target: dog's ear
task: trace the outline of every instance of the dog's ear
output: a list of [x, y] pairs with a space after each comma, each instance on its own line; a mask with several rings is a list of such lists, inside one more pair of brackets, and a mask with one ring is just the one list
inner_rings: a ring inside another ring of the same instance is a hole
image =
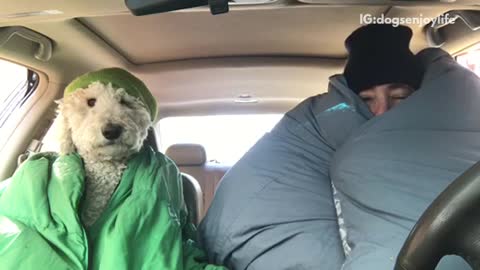
[[57, 137], [60, 143], [60, 155], [65, 155], [71, 153], [75, 151], [75, 147], [72, 138], [71, 129], [67, 119], [65, 109], [64, 100], [59, 100], [55, 101], [58, 105], [57, 116], [54, 125], [56, 125], [57, 131]]

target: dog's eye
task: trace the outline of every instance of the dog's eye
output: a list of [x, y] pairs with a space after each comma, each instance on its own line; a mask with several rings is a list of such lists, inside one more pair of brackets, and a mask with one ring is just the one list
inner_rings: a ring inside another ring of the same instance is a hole
[[133, 107], [132, 103], [122, 98], [120, 101], [120, 105], [121, 104], [129, 108], [132, 108]]
[[90, 107], [94, 107], [96, 102], [96, 99], [95, 98], [91, 98], [87, 100], [87, 105]]

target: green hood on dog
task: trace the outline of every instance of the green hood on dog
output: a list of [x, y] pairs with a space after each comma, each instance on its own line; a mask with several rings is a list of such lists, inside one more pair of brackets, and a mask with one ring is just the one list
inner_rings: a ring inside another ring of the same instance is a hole
[[124, 69], [118, 68], [106, 68], [84, 74], [72, 81], [66, 88], [63, 94], [66, 96], [79, 89], [87, 88], [92, 82], [100, 82], [104, 84], [112, 84], [113, 87], [118, 88], [122, 88], [130, 95], [139, 99], [146, 107], [150, 114], [152, 121], [155, 121], [158, 112], [157, 103], [147, 86], [139, 79]]

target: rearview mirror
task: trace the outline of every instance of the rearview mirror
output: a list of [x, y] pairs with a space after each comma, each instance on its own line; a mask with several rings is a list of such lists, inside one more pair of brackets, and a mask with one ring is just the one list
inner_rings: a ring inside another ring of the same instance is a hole
[[173, 11], [178, 10], [185, 9], [202, 6], [209, 6], [212, 14], [215, 15], [225, 13], [229, 11], [228, 4], [228, 0], [125, 0], [125, 4], [134, 15], [139, 16]]

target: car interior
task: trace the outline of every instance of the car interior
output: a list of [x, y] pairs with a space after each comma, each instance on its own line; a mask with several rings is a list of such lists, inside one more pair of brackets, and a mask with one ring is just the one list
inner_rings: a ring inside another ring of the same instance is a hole
[[[30, 152], [42, 151], [42, 141], [51, 126], [56, 114], [56, 100], [61, 98], [65, 87], [73, 78], [88, 71], [113, 66], [124, 68], [139, 77], [150, 88], [158, 103], [158, 119], [187, 116], [270, 114], [283, 114], [308, 97], [326, 92], [330, 76], [342, 72], [347, 55], [343, 42], [348, 35], [362, 24], [360, 20], [362, 14], [386, 18], [422, 17], [429, 20], [449, 14], [455, 23], [430, 27], [432, 23], [426, 20], [412, 26], [413, 36], [410, 49], [415, 53], [427, 47], [440, 47], [455, 57], [475, 49], [480, 38], [480, 4], [475, 0], [436, 0], [400, 1], [380, 0], [243, 0], [230, 2], [228, 12], [215, 10], [204, 1], [188, 7], [133, 9], [134, 1], [112, 0], [95, 1], [91, 0], [34, 0], [4, 1], [0, 13], [0, 59], [28, 68], [28, 85], [23, 103], [12, 110], [0, 128], [0, 156], [0, 179], [8, 179]], [[184, 175], [185, 197], [194, 222], [198, 225], [214, 198], [216, 187], [232, 165], [213, 162], [208, 159], [208, 149], [194, 141], [170, 145], [165, 153], [175, 162]], [[162, 144], [159, 128], [155, 126], [147, 141], [158, 150]]]

